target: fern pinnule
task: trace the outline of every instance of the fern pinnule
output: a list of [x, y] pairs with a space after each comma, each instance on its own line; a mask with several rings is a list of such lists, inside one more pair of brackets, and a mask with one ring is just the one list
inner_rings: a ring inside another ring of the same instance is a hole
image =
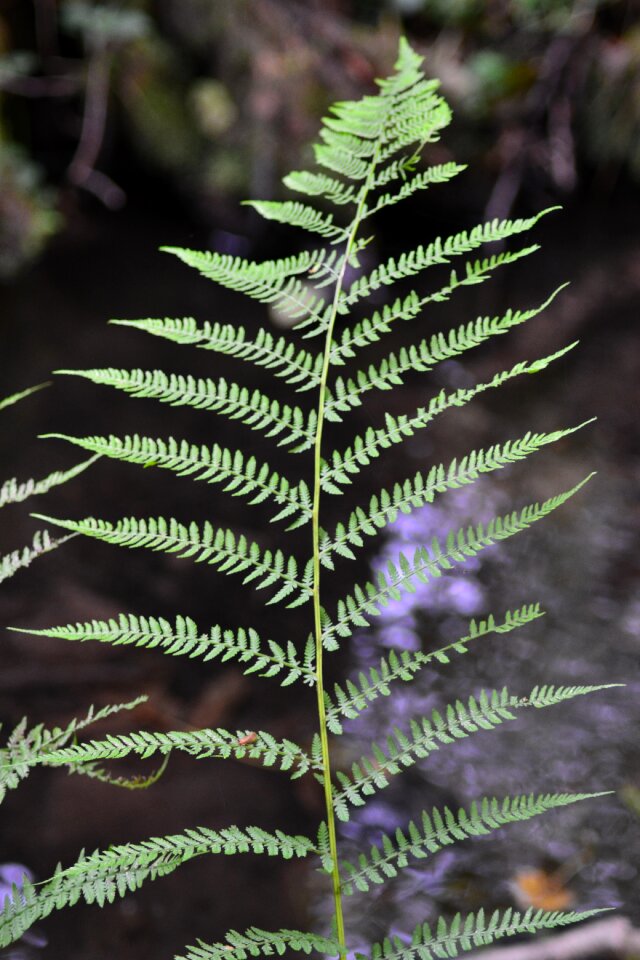
[[269, 956], [274, 954], [281, 955], [289, 950], [306, 954], [318, 952], [330, 957], [339, 955], [339, 944], [335, 941], [317, 934], [295, 930], [283, 929], [276, 931], [266, 931], [256, 927], [252, 927], [241, 933], [233, 929], [225, 933], [225, 942], [207, 943], [200, 941], [194, 946], [189, 947], [184, 955], [177, 956], [174, 960], [230, 960], [230, 956], [235, 960], [244, 960], [248, 957]]

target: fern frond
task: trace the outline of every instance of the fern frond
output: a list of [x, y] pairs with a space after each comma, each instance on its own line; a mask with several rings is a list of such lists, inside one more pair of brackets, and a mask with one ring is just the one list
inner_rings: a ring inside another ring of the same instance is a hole
[[206, 854], [225, 854], [254, 853], [287, 858], [304, 857], [313, 851], [313, 843], [305, 837], [291, 836], [278, 831], [270, 833], [257, 827], [240, 828], [234, 826], [216, 831], [203, 827], [190, 829], [180, 834], [152, 838], [146, 841], [112, 846], [107, 850], [98, 850], [88, 855], [82, 855], [72, 867], [65, 869], [59, 868], [51, 879], [44, 884], [35, 885], [29, 882], [6, 898], [0, 917], [0, 948], [17, 941], [33, 924], [44, 919], [53, 912], [81, 901], [101, 906], [138, 889], [145, 881], [165, 876], [187, 861]]
[[57, 471], [40, 480], [29, 479], [19, 484], [18, 479], [13, 478], [3, 483], [0, 489], [0, 508], [9, 504], [22, 502], [32, 496], [44, 494], [53, 488], [70, 480], [82, 473], [100, 457], [96, 455], [66, 471]]
[[50, 382], [45, 382], [34, 386], [0, 399], [0, 411], [16, 403], [49, 386]]
[[299, 580], [296, 559], [280, 551], [262, 550], [257, 543], [249, 541], [243, 536], [238, 537], [229, 529], [214, 528], [208, 520], [201, 526], [195, 523], [185, 525], [172, 518], [123, 518], [115, 523], [93, 518], [86, 518], [80, 521], [64, 520], [33, 514], [39, 518], [73, 532], [116, 545], [133, 549], [144, 548], [168, 553], [216, 566], [223, 572], [229, 574], [244, 574], [243, 583], [257, 581], [256, 588], [261, 589], [277, 584], [280, 589], [267, 603], [275, 603], [295, 595], [287, 606], [299, 606], [311, 597], [310, 571], [306, 570], [303, 578]]
[[222, 484], [224, 490], [235, 496], [248, 497], [252, 506], [270, 499], [281, 508], [272, 519], [293, 519], [289, 530], [307, 523], [311, 517], [311, 494], [305, 481], [294, 484], [265, 464], [259, 464], [255, 457], [247, 457], [239, 450], [233, 451], [215, 444], [211, 446], [192, 444], [185, 440], [177, 441], [172, 436], [165, 440], [135, 435], [119, 438], [113, 435], [78, 438], [56, 433], [43, 435], [44, 437], [61, 439], [102, 456], [147, 467], [156, 467], [174, 472], [179, 476], [189, 476], [196, 480]]
[[312, 640], [307, 641], [304, 656], [300, 656], [291, 640], [283, 646], [271, 640], [263, 641], [253, 628], [229, 630], [216, 626], [203, 633], [191, 618], [179, 616], [173, 623], [162, 617], [147, 617], [121, 613], [117, 619], [95, 620], [42, 629], [20, 628], [8, 628], [13, 631], [75, 642], [95, 641], [120, 646], [128, 645], [157, 650], [169, 655], [201, 659], [205, 662], [216, 659], [226, 662], [235, 659], [246, 665], [242, 671], [246, 674], [258, 673], [262, 676], [279, 678], [282, 687], [301, 679], [308, 685], [315, 685], [315, 653]]
[[241, 933], [234, 930], [227, 932], [224, 942], [210, 943], [198, 941], [197, 945], [188, 947], [185, 954], [176, 956], [175, 960], [245, 960], [249, 957], [281, 955], [289, 950], [308, 954], [315, 950], [327, 956], [337, 956], [341, 950], [339, 944], [334, 940], [312, 933], [286, 929], [270, 932], [256, 927], [252, 927]]
[[0, 557], [0, 584], [11, 577], [21, 569], [28, 567], [37, 558], [54, 550], [69, 540], [73, 535], [56, 539], [52, 539], [47, 530], [35, 532], [31, 545], [22, 548]]
[[409, 944], [396, 934], [373, 946], [370, 954], [355, 953], [356, 960], [442, 960], [446, 958], [455, 958], [460, 953], [491, 944], [496, 940], [555, 928], [581, 922], [604, 911], [598, 909], [579, 912], [549, 912], [532, 908], [523, 913], [509, 909], [502, 911], [498, 910], [487, 916], [483, 910], [465, 917], [457, 914], [449, 925], [442, 917], [438, 922], [434, 931], [427, 923], [416, 926]]
[[532, 245], [516, 251], [504, 251], [484, 259], [466, 263], [462, 275], [452, 270], [448, 283], [436, 291], [426, 295], [420, 295], [415, 290], [395, 300], [391, 305], [385, 305], [381, 311], [375, 311], [373, 315], [343, 330], [338, 340], [333, 341], [330, 354], [332, 365], [344, 365], [346, 359], [356, 356], [356, 348], [363, 348], [380, 340], [381, 336], [389, 332], [393, 323], [398, 320], [408, 321], [418, 316], [427, 304], [446, 301], [460, 287], [481, 283], [490, 278], [493, 271], [499, 267], [510, 264], [538, 250], [539, 245]]
[[349, 820], [349, 806], [364, 806], [367, 797], [389, 785], [389, 779], [428, 756], [439, 748], [482, 730], [492, 730], [506, 721], [515, 720], [517, 711], [529, 707], [542, 708], [619, 685], [609, 685], [560, 687], [551, 686], [535, 687], [527, 697], [512, 696], [507, 689], [489, 691], [483, 690], [477, 698], [471, 696], [466, 704], [460, 701], [447, 705], [443, 713], [434, 710], [430, 716], [411, 721], [409, 733], [404, 733], [395, 726], [383, 745], [372, 743], [371, 756], [364, 756], [352, 765], [350, 774], [338, 771], [335, 776], [339, 788], [334, 791], [334, 810], [340, 820]]
[[324, 311], [325, 304], [323, 297], [312, 293], [308, 282], [297, 279], [301, 275], [312, 278], [325, 276], [333, 267], [337, 256], [335, 252], [323, 250], [305, 251], [299, 255], [279, 260], [258, 263], [223, 254], [165, 246], [160, 249], [177, 257], [187, 265], [199, 271], [201, 275], [237, 292], [241, 292], [258, 301], [276, 306], [280, 312], [293, 319], [304, 317], [319, 318]]
[[111, 320], [112, 324], [134, 328], [179, 344], [188, 345], [249, 361], [273, 371], [274, 375], [295, 386], [298, 393], [319, 386], [322, 356], [299, 348], [295, 343], [283, 336], [276, 336], [264, 329], [259, 329], [254, 339], [248, 337], [245, 327], [229, 324], [204, 322], [200, 327], [192, 317], [177, 319]]
[[305, 450], [313, 446], [316, 421], [316, 412], [306, 413], [297, 406], [282, 405], [256, 389], [252, 390], [221, 378], [214, 380], [174, 374], [167, 374], [158, 370], [150, 371], [106, 368], [89, 370], [58, 370], [57, 373], [83, 377], [97, 384], [110, 386], [140, 398], [151, 398], [175, 406], [189, 406], [198, 409], [216, 412], [240, 421], [254, 429], [264, 431], [267, 437], [279, 437], [279, 445], [297, 444], [293, 452]]
[[532, 229], [540, 219], [560, 207], [550, 207], [529, 218], [510, 220], [495, 219], [478, 225], [469, 231], [464, 231], [443, 240], [439, 237], [426, 247], [421, 245], [411, 251], [401, 254], [397, 260], [392, 257], [369, 273], [355, 280], [345, 295], [344, 303], [351, 306], [382, 287], [386, 287], [398, 281], [418, 274], [434, 266], [450, 263], [452, 258], [469, 253], [488, 243], [503, 241]]
[[367, 673], [361, 672], [355, 681], [347, 680], [343, 687], [339, 684], [334, 684], [332, 696], [325, 694], [326, 716], [328, 729], [335, 734], [343, 734], [342, 719], [356, 719], [374, 700], [391, 694], [390, 686], [396, 679], [409, 683], [424, 666], [435, 661], [444, 664], [449, 663], [451, 653], [465, 654], [471, 642], [494, 633], [505, 634], [521, 627], [543, 616], [544, 612], [536, 602], [506, 613], [502, 622], [497, 623], [493, 615], [489, 615], [485, 620], [471, 620], [467, 634], [436, 650], [411, 652], [391, 650], [387, 657], [382, 657], [377, 667], [371, 667]]
[[393, 836], [383, 835], [379, 844], [372, 846], [368, 852], [359, 855], [356, 864], [346, 861], [340, 864], [341, 873], [346, 879], [343, 883], [343, 892], [348, 896], [358, 891], [367, 892], [372, 885], [378, 885], [397, 876], [400, 870], [408, 866], [411, 858], [424, 859], [456, 841], [488, 834], [507, 824], [525, 821], [554, 809], [585, 800], [605, 796], [605, 792], [585, 794], [553, 794], [508, 796], [501, 800], [485, 797], [472, 803], [468, 811], [462, 808], [455, 812], [446, 807], [441, 811], [434, 807], [431, 812], [422, 811], [420, 823], [410, 822], [405, 830], [397, 829]]
[[315, 197], [321, 197], [338, 206], [356, 203], [358, 197], [356, 188], [337, 178], [320, 173], [301, 170], [291, 172], [283, 178], [283, 185], [296, 192]]
[[574, 487], [540, 503], [535, 503], [501, 517], [494, 518], [486, 524], [481, 523], [449, 532], [442, 541], [435, 537], [429, 547], [417, 547], [411, 560], [400, 552], [397, 564], [390, 560], [385, 571], [378, 571], [376, 585], [368, 581], [363, 587], [357, 586], [352, 593], [338, 603], [336, 622], [326, 622], [323, 632], [323, 641], [327, 650], [336, 649], [338, 636], [345, 637], [352, 635], [353, 628], [367, 625], [366, 616], [374, 617], [393, 600], [398, 600], [403, 592], [414, 592], [417, 584], [438, 578], [447, 570], [500, 541], [508, 539], [526, 529], [564, 504], [586, 484], [594, 474], [590, 474]]
[[92, 706], [84, 717], [74, 719], [64, 728], [46, 728], [42, 723], [28, 729], [26, 717], [17, 725], [9, 736], [5, 747], [0, 750], [0, 803], [4, 798], [7, 791], [16, 788], [28, 775], [33, 767], [47, 763], [48, 753], [64, 746], [81, 730], [94, 723], [98, 722], [124, 710], [132, 710], [148, 699], [144, 695], [130, 702], [107, 706], [97, 710]]
[[[434, 184], [446, 183], [465, 170], [466, 166], [452, 162], [448, 162], [443, 164], [431, 166], [409, 179], [404, 179], [400, 189], [395, 192], [386, 192], [375, 197], [374, 201], [364, 209], [363, 219], [370, 217], [386, 207], [407, 199], [418, 191], [423, 190]], [[397, 160], [378, 173], [375, 182], [376, 186], [387, 185], [396, 179], [393, 172], [400, 167]]]
[[325, 418], [339, 422], [344, 418], [340, 415], [362, 404], [362, 395], [372, 390], [388, 390], [403, 383], [406, 372], [429, 372], [442, 361], [451, 359], [479, 345], [494, 336], [502, 334], [536, 316], [546, 308], [566, 285], [562, 285], [543, 303], [537, 307], [526, 311], [508, 311], [502, 316], [480, 317], [445, 334], [441, 332], [407, 348], [402, 347], [397, 355], [392, 352], [378, 364], [359, 371], [352, 377], [346, 378], [338, 377], [328, 394], [325, 409]]
[[336, 494], [341, 492], [339, 485], [351, 484], [351, 475], [358, 473], [380, 455], [382, 451], [402, 442], [430, 424], [436, 417], [451, 408], [464, 406], [481, 393], [501, 386], [508, 381], [524, 374], [531, 374], [539, 372], [574, 348], [577, 341], [553, 354], [532, 362], [523, 361], [508, 370], [502, 371], [489, 380], [469, 388], [461, 388], [448, 395], [444, 389], [429, 401], [428, 406], [419, 408], [412, 416], [404, 415], [394, 416], [385, 413], [385, 428], [370, 427], [363, 436], [357, 436], [349, 447], [343, 452], [335, 451], [331, 454], [330, 463], [323, 461], [321, 469], [321, 484], [324, 492]]
[[189, 731], [150, 732], [141, 731], [120, 735], [109, 735], [106, 739], [88, 741], [48, 752], [46, 759], [47, 765], [60, 765], [101, 762], [121, 759], [133, 755], [146, 759], [157, 754], [165, 756], [175, 751], [184, 752], [199, 759], [209, 758], [242, 760], [247, 759], [259, 761], [261, 765], [291, 772], [291, 779], [298, 779], [313, 767], [312, 757], [301, 747], [288, 739], [279, 740], [264, 731], [230, 731], [219, 728]]
[[334, 242], [341, 240], [345, 237], [345, 229], [336, 224], [332, 214], [324, 214], [313, 207], [296, 201], [259, 201], [245, 201], [246, 205], [250, 206], [265, 219], [271, 220], [300, 228], [312, 233], [316, 233]]
[[538, 434], [527, 433], [523, 437], [484, 449], [472, 451], [460, 459], [456, 458], [447, 465], [441, 464], [433, 466], [427, 474], [416, 473], [414, 477], [395, 484], [391, 493], [384, 490], [372, 497], [367, 508], [357, 507], [349, 516], [348, 521], [338, 523], [332, 535], [325, 534], [321, 539], [320, 554], [323, 564], [331, 569], [334, 564], [330, 556], [334, 553], [350, 559], [356, 558], [353, 549], [364, 546], [364, 536], [374, 536], [388, 525], [396, 521], [400, 513], [409, 514], [414, 510], [434, 501], [437, 495], [475, 482], [482, 474], [490, 473], [527, 458], [549, 444], [556, 442], [580, 429], [592, 421], [587, 421], [573, 428]]

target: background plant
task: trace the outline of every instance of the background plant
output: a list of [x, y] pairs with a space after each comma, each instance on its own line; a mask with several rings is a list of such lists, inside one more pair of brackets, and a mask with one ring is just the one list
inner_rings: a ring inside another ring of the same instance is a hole
[[[218, 323], [199, 326], [192, 319], [121, 321], [150, 333], [266, 366], [298, 392], [317, 391], [316, 410], [279, 402], [234, 382], [140, 370], [102, 369], [66, 371], [138, 396], [217, 412], [238, 419], [296, 453], [313, 452], [312, 482], [282, 476], [244, 452], [144, 436], [64, 437], [91, 452], [216, 483], [253, 503], [268, 503], [297, 538], [311, 530], [312, 554], [305, 562], [277, 547], [264, 548], [231, 531], [169, 518], [48, 520], [70, 531], [127, 547], [146, 547], [196, 559], [271, 591], [270, 602], [312, 607], [314, 631], [306, 642], [263, 640], [253, 628], [200, 630], [186, 614], [174, 622], [135, 614], [31, 632], [78, 641], [92, 640], [159, 648], [172, 655], [240, 660], [248, 671], [278, 678], [283, 685], [304, 681], [316, 691], [318, 729], [308, 746], [253, 730], [144, 731], [71, 745], [39, 741], [31, 754], [33, 762], [108, 775], [96, 764], [133, 755], [148, 757], [184, 751], [197, 757], [248, 758], [286, 771], [294, 779], [310, 774], [322, 783], [327, 815], [313, 838], [253, 828], [199, 829], [81, 856], [74, 866], [59, 871], [40, 889], [26, 883], [0, 916], [0, 943], [12, 942], [37, 920], [77, 900], [104, 903], [205, 853], [255, 852], [287, 857], [316, 855], [334, 890], [334, 928], [330, 937], [294, 930], [230, 932], [225, 944], [200, 944], [187, 952], [189, 957], [218, 957], [230, 949], [241, 956], [294, 949], [344, 955], [347, 948], [343, 901], [354, 892], [391, 879], [412, 860], [432, 854], [445, 845], [591, 796], [561, 793], [481, 799], [467, 810], [433, 810], [349, 863], [340, 859], [335, 827], [403, 770], [457, 740], [511, 721], [520, 709], [543, 708], [602, 688], [591, 686], [541, 686], [523, 695], [500, 689], [480, 692], [416, 720], [335, 773], [328, 735], [341, 736], [346, 719], [356, 720], [372, 701], [391, 692], [394, 681], [410, 681], [428, 661], [446, 662], [489, 633], [509, 633], [542, 615], [536, 603], [468, 625], [468, 632], [442, 649], [408, 656], [393, 652], [368, 674], [335, 686], [325, 682], [324, 659], [394, 599], [546, 517], [581, 488], [585, 480], [543, 502], [447, 534], [392, 563], [371, 582], [353, 586], [331, 611], [322, 603], [321, 574], [356, 556], [369, 536], [441, 494], [530, 455], [579, 428], [525, 435], [429, 469], [379, 494], [341, 520], [324, 521], [326, 495], [338, 495], [382, 453], [422, 429], [446, 411], [522, 375], [539, 373], [571, 348], [515, 365], [472, 387], [441, 392], [411, 415], [386, 413], [384, 423], [323, 454], [324, 423], [343, 423], [369, 392], [394, 388], [412, 371], [423, 372], [529, 320], [545, 306], [481, 318], [418, 343], [347, 375], [333, 374], [386, 334], [396, 320], [414, 320], [428, 303], [448, 299], [458, 287], [480, 284], [499, 268], [533, 251], [533, 245], [476, 259], [464, 259], [486, 243], [502, 241], [531, 229], [539, 219], [492, 221], [387, 261], [368, 273], [355, 273], [369, 239], [361, 227], [373, 214], [462, 172], [454, 162], [419, 169], [419, 153], [450, 122], [450, 110], [420, 69], [420, 58], [403, 42], [395, 75], [380, 84], [380, 94], [333, 107], [314, 152], [323, 172], [295, 171], [284, 180], [290, 189], [325, 201], [321, 209], [297, 201], [252, 203], [264, 217], [315, 233], [331, 243], [286, 259], [257, 264], [239, 258], [180, 249], [170, 250], [209, 278], [278, 307], [307, 339], [323, 338], [320, 352], [263, 330], [253, 340], [245, 329]], [[501, 937], [570, 923], [588, 914], [506, 911], [417, 927], [411, 946], [396, 938], [371, 947], [372, 956], [450, 955]], [[360, 320], [355, 308], [375, 292], [461, 257], [462, 267], [451, 270], [445, 284], [427, 295], [407, 291]], [[16, 769], [10, 752], [2, 769], [9, 780]]]

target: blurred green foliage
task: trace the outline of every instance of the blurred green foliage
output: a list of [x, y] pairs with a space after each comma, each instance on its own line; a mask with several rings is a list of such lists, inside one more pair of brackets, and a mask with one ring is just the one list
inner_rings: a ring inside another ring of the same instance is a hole
[[622, 172], [640, 178], [640, 24], [633, 0], [334, 0], [330, 4], [312, 0], [82, 0], [10, 0], [0, 15], [0, 165], [4, 198], [0, 213], [4, 276], [30, 261], [63, 223], [55, 208], [69, 210], [88, 192], [115, 211], [148, 170], [188, 201], [197, 217], [234, 226], [234, 203], [242, 195], [275, 196], [281, 172], [302, 162], [300, 154], [330, 100], [356, 96], [388, 68], [400, 29], [427, 55], [427, 67], [440, 76], [458, 117], [462, 159], [483, 163], [496, 184], [488, 212], [504, 216], [530, 184], [550, 197], [573, 190], [596, 169], [600, 183], [612, 183]]

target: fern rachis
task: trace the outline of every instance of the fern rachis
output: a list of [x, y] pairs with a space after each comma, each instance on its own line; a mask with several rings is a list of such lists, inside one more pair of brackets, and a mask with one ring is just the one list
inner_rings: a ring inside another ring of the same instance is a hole
[[[229, 932], [224, 942], [200, 941], [184, 955], [191, 960], [237, 959], [293, 950], [345, 957], [353, 946], [344, 902], [354, 891], [391, 880], [412, 861], [437, 854], [440, 848], [599, 794], [561, 792], [479, 799], [466, 810], [434, 809], [348, 861], [341, 857], [337, 824], [408, 767], [465, 738], [514, 720], [521, 709], [542, 709], [613, 685], [540, 686], [525, 694], [499, 689], [464, 696], [374, 743], [346, 769], [336, 770], [334, 740], [380, 697], [392, 697], [397, 682], [411, 683], [427, 663], [446, 665], [485, 637], [510, 633], [543, 615], [536, 602], [471, 623], [463, 635], [440, 648], [412, 653], [394, 649], [359, 677], [328, 685], [324, 659], [393, 600], [546, 518], [580, 490], [585, 479], [549, 499], [437, 537], [408, 556], [401, 554], [369, 582], [349, 585], [330, 612], [324, 580], [398, 517], [490, 472], [501, 470], [572, 434], [579, 426], [536, 433], [470, 451], [452, 462], [432, 465], [380, 492], [341, 520], [330, 516], [333, 499], [377, 458], [440, 416], [518, 377], [540, 373], [574, 345], [532, 361], [522, 361], [473, 387], [437, 393], [411, 414], [390, 414], [339, 450], [327, 445], [330, 423], [348, 420], [368, 392], [396, 390], [408, 374], [428, 374], [433, 367], [533, 319], [553, 298], [536, 307], [476, 318], [367, 365], [360, 356], [402, 320], [409, 325], [422, 312], [536, 250], [535, 244], [463, 261], [438, 290], [397, 294], [393, 288], [400, 281], [533, 229], [542, 214], [526, 219], [491, 222], [408, 252], [350, 280], [368, 239], [369, 219], [379, 210], [457, 176], [464, 168], [452, 162], [416, 171], [423, 146], [438, 139], [451, 114], [434, 81], [424, 79], [420, 58], [402, 41], [395, 74], [379, 83], [378, 94], [334, 106], [314, 150], [320, 171], [294, 171], [284, 183], [307, 200], [257, 201], [252, 205], [263, 217], [311, 232], [316, 247], [299, 255], [261, 263], [214, 253], [164, 248], [208, 279], [276, 307], [296, 322], [291, 338], [192, 318], [115, 321], [150, 335], [259, 366], [288, 385], [301, 401], [282, 403], [237, 381], [138, 369], [97, 368], [66, 372], [141, 398], [226, 416], [240, 423], [236, 450], [169, 437], [49, 435], [87, 450], [93, 458], [102, 456], [222, 486], [222, 491], [262, 505], [311, 543], [308, 557], [249, 540], [226, 528], [162, 517], [126, 517], [118, 521], [41, 518], [68, 531], [119, 546], [160, 551], [214, 567], [268, 592], [268, 602], [307, 607], [310, 635], [265, 639], [252, 627], [201, 629], [186, 613], [173, 619], [128, 612], [113, 618], [26, 631], [53, 638], [134, 646], [201, 660], [238, 661], [245, 673], [315, 688], [316, 733], [303, 744], [261, 730], [138, 731], [75, 742], [76, 725], [54, 733], [21, 725], [0, 756], [0, 784], [11, 789], [37, 764], [88, 774], [120, 786], [139, 787], [141, 782], [119, 779], [101, 765], [129, 756], [166, 758], [178, 750], [194, 757], [251, 760], [295, 777], [313, 777], [322, 785], [325, 813], [315, 839], [249, 827], [212, 831], [201, 828], [82, 855], [72, 867], [58, 870], [40, 889], [27, 884], [0, 913], [0, 947], [18, 938], [30, 924], [79, 899], [102, 904], [170, 872], [195, 856], [244, 852], [315, 859], [326, 875], [333, 897], [334, 926], [330, 936], [293, 930]], [[419, 925], [410, 944], [395, 936], [371, 947], [372, 960], [446, 957], [518, 933], [554, 928], [592, 914], [505, 911]], [[245, 426], [312, 462], [305, 479], [295, 480], [244, 452]], [[352, 311], [374, 291], [390, 293], [389, 302], [358, 321]], [[11, 486], [6, 495], [19, 499], [20, 488]]]

